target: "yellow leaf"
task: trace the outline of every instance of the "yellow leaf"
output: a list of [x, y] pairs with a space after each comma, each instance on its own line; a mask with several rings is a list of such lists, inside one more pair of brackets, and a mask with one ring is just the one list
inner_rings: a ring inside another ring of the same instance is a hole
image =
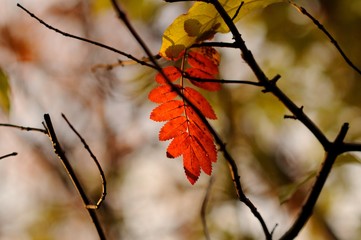
[[10, 86], [8, 80], [8, 78], [4, 71], [3, 71], [1, 67], [0, 68], [0, 106], [6, 114], [8, 114], [10, 110], [10, 100], [9, 96], [10, 90]]
[[[175, 19], [173, 23], [166, 29], [163, 35], [162, 44], [160, 51], [160, 55], [165, 58], [174, 60], [180, 57], [185, 50], [187, 48], [194, 44], [210, 39], [218, 32], [223, 33], [229, 32], [228, 27], [212, 4], [203, 2], [196, 2], [189, 10], [187, 14], [184, 14]], [[285, 0], [245, 0], [237, 15], [234, 19], [234, 23], [238, 21], [244, 16], [255, 9], [263, 8], [273, 3], [280, 2], [285, 2]], [[242, 0], [221, 0], [219, 1], [232, 19], [237, 12]]]

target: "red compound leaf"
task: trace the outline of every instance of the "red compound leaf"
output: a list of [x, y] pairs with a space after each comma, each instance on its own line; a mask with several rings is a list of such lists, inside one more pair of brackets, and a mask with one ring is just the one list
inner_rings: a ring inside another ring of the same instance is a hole
[[[217, 118], [215, 113], [211, 105], [201, 93], [190, 87], [184, 87], [184, 81], [181, 70], [173, 66], [168, 66], [163, 69], [168, 81], [159, 73], [156, 76], [156, 82], [160, 84], [150, 92], [148, 98], [153, 102], [161, 104], [151, 112], [150, 118], [155, 121], [166, 121], [159, 133], [159, 141], [171, 140], [166, 152], [167, 158], [175, 158], [183, 155], [183, 163], [186, 176], [190, 183], [193, 184], [197, 181], [202, 171], [209, 175], [212, 173], [212, 163], [217, 161], [217, 150], [212, 135], [204, 121], [198, 114], [201, 114], [204, 118], [213, 119]], [[211, 91], [217, 91], [221, 87], [220, 83], [214, 82], [210, 82], [218, 73], [219, 55], [213, 48], [204, 47], [197, 49], [193, 49], [189, 52], [187, 60], [190, 67], [185, 70], [185, 74], [198, 80], [189, 80], [196, 86]], [[177, 100], [177, 92], [175, 88], [179, 88], [179, 91], [185, 99], [180, 98]], [[170, 85], [169, 81], [174, 82], [179, 80], [179, 84]], [[208, 80], [202, 83], [202, 79]]]

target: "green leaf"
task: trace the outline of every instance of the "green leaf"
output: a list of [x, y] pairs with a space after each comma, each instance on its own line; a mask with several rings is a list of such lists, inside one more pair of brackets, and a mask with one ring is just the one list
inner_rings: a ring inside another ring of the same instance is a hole
[[9, 96], [10, 94], [10, 87], [7, 75], [5, 73], [0, 66], [0, 106], [6, 114], [8, 114], [10, 110], [10, 100]]
[[[217, 33], [225, 33], [229, 32], [229, 29], [217, 11], [212, 4], [203, 2], [196, 2], [189, 10], [187, 14], [184, 14], [175, 19], [173, 23], [166, 29], [163, 35], [163, 42], [160, 51], [160, 55], [168, 59], [175, 60], [181, 56], [185, 49], [196, 43], [204, 41], [213, 37]], [[257, 9], [263, 8], [271, 4], [279, 2], [285, 2], [285, 0], [244, 0], [243, 4], [234, 20], [235, 23], [250, 12]], [[220, 0], [220, 2], [227, 12], [232, 18], [236, 15], [242, 0]]]
[[312, 171], [299, 181], [289, 184], [283, 186], [279, 189], [278, 194], [279, 200], [281, 204], [285, 203], [288, 199], [289, 200], [300, 187], [305, 184], [316, 176], [316, 171]]

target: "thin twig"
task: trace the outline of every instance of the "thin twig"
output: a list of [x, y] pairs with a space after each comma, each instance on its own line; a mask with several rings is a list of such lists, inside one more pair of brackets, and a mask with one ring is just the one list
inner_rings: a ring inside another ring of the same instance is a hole
[[154, 68], [154, 66], [133, 56], [132, 55], [119, 50], [109, 46], [92, 40], [67, 33], [52, 26], [48, 24], [44, 21], [28, 10], [20, 4], [18, 2], [17, 6], [23, 10], [33, 18], [40, 22], [43, 25], [49, 29], [54, 31], [64, 36], [79, 40], [85, 42], [89, 43], [96, 46], [106, 49], [124, 56], [142, 65], [147, 66], [151, 68]]
[[232, 21], [236, 20], [235, 19], [238, 15], [244, 3], [244, 1], [242, 1], [238, 7], [236, 11], [236, 12], [232, 18]]
[[296, 220], [291, 227], [279, 240], [285, 240], [294, 239], [298, 234], [311, 216], [315, 205], [321, 192], [324, 185], [335, 161], [342, 151], [343, 141], [347, 133], [349, 127], [348, 123], [344, 123], [338, 135], [335, 140], [332, 144], [329, 151], [327, 153], [324, 161], [317, 176], [316, 180], [308, 197], [306, 201], [302, 207], [302, 210]]
[[[107, 64], [97, 64], [92, 67], [91, 70], [93, 72], [100, 68], [107, 69], [105, 70], [110, 70], [116, 67], [120, 67], [137, 64], [139, 63], [133, 60], [128, 60], [126, 61], [118, 59], [119, 60], [115, 63]], [[143, 57], [141, 60], [145, 62], [148, 62], [149, 60], [149, 58]], [[154, 56], [155, 59], [159, 59], [161, 58], [159, 54], [155, 55], [157, 56]]]
[[355, 151], [361, 152], [361, 143], [346, 143], [346, 141], [343, 145], [342, 149], [342, 153], [346, 152], [350, 152]]
[[107, 192], [106, 191], [106, 180], [104, 172], [99, 162], [96, 157], [93, 153], [88, 145], [85, 140], [73, 126], [69, 121], [63, 113], [62, 116], [74, 133], [76, 134], [83, 144], [85, 149], [87, 150], [97, 167], [100, 174], [101, 181], [102, 185], [102, 192], [100, 197], [96, 204], [97, 205], [92, 204], [87, 206], [87, 208], [96, 209], [98, 209], [105, 198]]
[[186, 73], [184, 73], [183, 76], [184, 77], [190, 80], [198, 82], [210, 82], [214, 83], [231, 84], [243, 84], [247, 85], [260, 86], [260, 87], [264, 86], [263, 84], [259, 82], [255, 82], [246, 80], [235, 80], [217, 79], [211, 79], [203, 78], [193, 77]]
[[25, 131], [35, 131], [40, 132], [46, 134], [47, 134], [46, 130], [38, 128], [28, 127], [26, 127], [18, 125], [10, 124], [0, 123], [0, 126], [7, 127], [15, 128]]
[[0, 156], [0, 160], [1, 160], [8, 157], [15, 156], [19, 153], [16, 152], [12, 152], [14, 153], [7, 154], [2, 156]]
[[91, 205], [91, 202], [89, 201], [87, 196], [71, 165], [59, 143], [54, 129], [49, 114], [45, 114], [44, 117], [45, 122], [44, 126], [47, 130], [47, 133], [53, 145], [54, 151], [62, 163], [68, 175], [79, 194], [85, 207], [91, 218], [101, 240], [105, 240], [106, 238], [103, 230], [96, 214], [95, 209], [88, 208], [87, 206]]
[[212, 47], [229, 48], [237, 48], [238, 50], [238, 46], [233, 42], [232, 43], [228, 42], [213, 42], [209, 41], [211, 42], [206, 42], [196, 43], [189, 47], [190, 48], [208, 47]]
[[335, 47], [344, 59], [349, 66], [353, 69], [359, 74], [361, 75], [361, 71], [347, 56], [341, 48], [337, 41], [334, 38], [319, 21], [315, 18], [304, 8], [298, 5], [292, 1], [289, 1], [291, 5], [295, 7], [299, 12], [311, 19], [314, 24], [328, 37], [331, 42]]
[[206, 239], [209, 240], [211, 239], [210, 236], [208, 227], [207, 222], [206, 216], [207, 208], [209, 201], [211, 190], [212, 187], [214, 182], [214, 176], [210, 177], [208, 185], [206, 191], [206, 193], [203, 200], [201, 208], [201, 217], [203, 228], [204, 234]]

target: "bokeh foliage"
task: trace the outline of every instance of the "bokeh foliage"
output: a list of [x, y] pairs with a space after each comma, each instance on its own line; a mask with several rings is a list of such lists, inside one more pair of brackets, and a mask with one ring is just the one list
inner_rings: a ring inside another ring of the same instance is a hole
[[[209, 180], [207, 176], [201, 176], [200, 182], [192, 188], [184, 179], [180, 161], [167, 159], [163, 154], [164, 146], [157, 142], [158, 125], [148, 119], [150, 111], [154, 106], [145, 99], [154, 82], [154, 72], [141, 66], [132, 65], [110, 69], [98, 68], [92, 72], [91, 68], [96, 65], [114, 63], [120, 56], [56, 34], [44, 28], [15, 8], [13, 0], [3, 4], [9, 9], [8, 14], [2, 14], [0, 48], [0, 65], [7, 74], [12, 90], [9, 117], [1, 116], [2, 121], [41, 127], [42, 113], [50, 112], [55, 119], [64, 112], [94, 150], [105, 170], [109, 186], [106, 204], [99, 212], [110, 239], [204, 239], [199, 211]], [[270, 229], [278, 223], [274, 235], [279, 237], [291, 223], [306, 194], [323, 157], [322, 147], [299, 122], [284, 117], [288, 112], [277, 99], [253, 86], [237, 85], [226, 85], [220, 93], [207, 95], [220, 119], [211, 123], [219, 132], [237, 161], [246, 192], [259, 208]], [[349, 141], [361, 141], [361, 118], [360, 101], [361, 77], [348, 66], [330, 42], [312, 22], [287, 3], [273, 5], [250, 15], [237, 24], [241, 33], [267, 75], [281, 74], [279, 85], [318, 125], [332, 139], [344, 121], [350, 122]], [[1, 128], [1, 152], [19, 151], [19, 157], [3, 160], [0, 165], [1, 185], [0, 236], [5, 238], [54, 239], [97, 239], [96, 234], [71, 185], [46, 140], [37, 135]], [[345, 155], [339, 161], [329, 179], [312, 218], [298, 239], [357, 239], [361, 235], [359, 179], [359, 162], [357, 156]], [[103, 42], [140, 57], [144, 54], [118, 20], [107, 1], [74, 1], [65, 4], [61, 1], [48, 2], [41, 8], [36, 4], [25, 5], [56, 27]], [[258, 223], [245, 207], [237, 201], [228, 168], [222, 158], [215, 166], [214, 180], [206, 214], [212, 239], [261, 239], [263, 235]], [[361, 67], [361, 6], [358, 0], [315, 0], [295, 1], [305, 8], [322, 23], [335, 38], [355, 65]], [[188, 7], [189, 3], [166, 4], [157, 0], [127, 1], [119, 1], [154, 53], [159, 50], [162, 32], [171, 21]], [[99, 193], [98, 175], [81, 145], [59, 117], [56, 126], [67, 153], [95, 200]], [[235, 50], [220, 49], [222, 55], [221, 78], [256, 80]], [[215, 40], [231, 41], [231, 35], [216, 36]]]

